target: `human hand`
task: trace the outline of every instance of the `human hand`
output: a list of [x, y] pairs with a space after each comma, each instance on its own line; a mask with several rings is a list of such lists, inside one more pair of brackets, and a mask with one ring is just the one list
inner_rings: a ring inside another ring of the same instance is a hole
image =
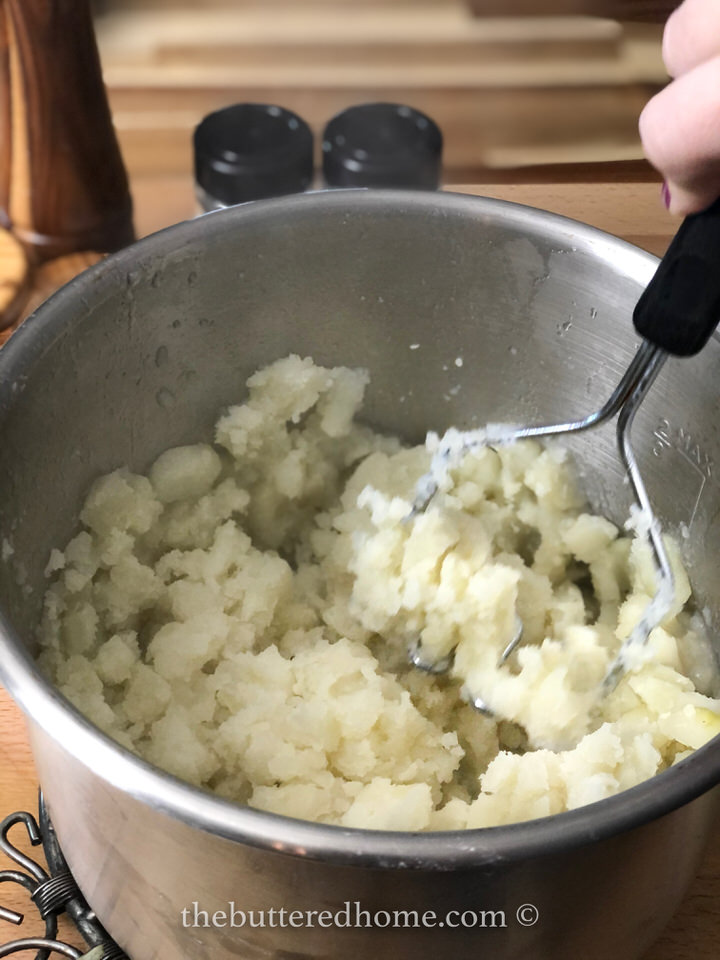
[[666, 25], [663, 44], [663, 59], [673, 81], [648, 103], [640, 118], [640, 133], [647, 157], [666, 179], [662, 194], [671, 213], [686, 215], [706, 209], [720, 194], [720, 3], [716, 0], [684, 0], [683, 4], [671, 15]]

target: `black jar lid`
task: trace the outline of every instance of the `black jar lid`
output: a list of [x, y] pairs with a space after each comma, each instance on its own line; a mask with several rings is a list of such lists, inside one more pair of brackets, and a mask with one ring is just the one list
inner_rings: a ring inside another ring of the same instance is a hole
[[326, 184], [331, 187], [383, 187], [436, 189], [439, 183], [441, 170], [443, 141], [442, 133], [434, 121], [419, 111], [407, 106], [388, 103], [371, 103], [352, 107], [335, 116], [326, 126], [323, 137], [323, 171]]
[[220, 110], [205, 117], [194, 132], [195, 172], [196, 182], [207, 194], [224, 204], [234, 204], [251, 200], [305, 191], [310, 186], [313, 176], [313, 135], [307, 124], [295, 114], [279, 106], [250, 103], [241, 103]]

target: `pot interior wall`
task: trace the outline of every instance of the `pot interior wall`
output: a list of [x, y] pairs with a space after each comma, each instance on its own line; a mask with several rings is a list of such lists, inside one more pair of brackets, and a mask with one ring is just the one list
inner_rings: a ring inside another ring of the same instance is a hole
[[[0, 564], [0, 604], [29, 646], [45, 586], [44, 570], [51, 547], [65, 544], [74, 531], [81, 499], [94, 477], [124, 464], [143, 472], [158, 453], [172, 445], [208, 439], [220, 408], [243, 399], [245, 379], [259, 367], [292, 352], [312, 356], [318, 363], [367, 367], [372, 375], [363, 417], [375, 427], [418, 442], [427, 430], [497, 421], [547, 421], [585, 414], [598, 407], [615, 385], [638, 343], [631, 327], [632, 308], [654, 268], [652, 258], [612, 238], [526, 208], [448, 195], [336, 193], [249, 205], [172, 228], [106, 261], [59, 293], [19, 332], [0, 358], [0, 446], [0, 524], [5, 562]], [[714, 340], [698, 359], [669, 362], [637, 418], [634, 439], [651, 496], [668, 529], [690, 534], [683, 542], [697, 594], [717, 626], [720, 588], [713, 571], [720, 534], [720, 494], [712, 468], [720, 459], [719, 401], [720, 343]], [[590, 498], [603, 513], [622, 523], [630, 501], [615, 447], [614, 429], [603, 428], [568, 442], [584, 476]]]

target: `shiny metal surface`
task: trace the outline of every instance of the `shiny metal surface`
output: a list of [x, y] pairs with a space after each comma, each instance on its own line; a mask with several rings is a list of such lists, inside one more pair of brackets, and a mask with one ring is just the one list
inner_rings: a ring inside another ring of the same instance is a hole
[[643, 533], [639, 528], [637, 533], [648, 537], [657, 572], [656, 592], [628, 637], [624, 640], [616, 657], [605, 676], [603, 685], [606, 690], [614, 689], [622, 676], [631, 668], [635, 650], [646, 644], [651, 632], [661, 624], [670, 611], [675, 595], [675, 581], [665, 544], [661, 527], [649, 498], [631, 443], [631, 431], [637, 412], [659, 374], [668, 356], [663, 350], [654, 347], [637, 383], [619, 414], [617, 429], [619, 451], [639, 512], [638, 527], [647, 528]]
[[[454, 424], [467, 427], [491, 421], [553, 422], [570, 408], [595, 409], [612, 390], [637, 349], [630, 325], [631, 308], [655, 269], [655, 258], [580, 224], [507, 203], [448, 195], [337, 192], [270, 201], [215, 213], [156, 235], [96, 266], [50, 300], [0, 354], [0, 526], [5, 560], [0, 565], [0, 677], [31, 719], [31, 739], [49, 810], [72, 870], [103, 924], [134, 960], [191, 960], [269, 957], [409, 956], [421, 960], [451, 949], [460, 959], [486, 954], [504, 960], [622, 960], [638, 957], [660, 930], [687, 888], [717, 814], [720, 750], [715, 742], [654, 780], [612, 799], [553, 818], [484, 831], [416, 836], [324, 827], [239, 808], [183, 784], [137, 760], [99, 734], [41, 679], [30, 658], [49, 548], [70, 538], [83, 494], [94, 477], [125, 463], [140, 471], [165, 447], [206, 438], [219, 408], [240, 399], [245, 378], [263, 364], [294, 351], [323, 363], [366, 366], [373, 376], [364, 413], [369, 424], [414, 441]], [[720, 343], [714, 339], [700, 357], [667, 364], [636, 417], [637, 455], [652, 501], [667, 528], [690, 531], [685, 544], [690, 571], [713, 631], [718, 635], [720, 496], [713, 469], [720, 458]], [[366, 910], [505, 910], [508, 926], [482, 929], [183, 928], [180, 911], [195, 901], [211, 912], [233, 901], [239, 909], [334, 909], [358, 900]], [[630, 501], [611, 428], [576, 437], [570, 445], [596, 507], [622, 522]], [[523, 903], [536, 904], [541, 918], [527, 927], [515, 918]]]

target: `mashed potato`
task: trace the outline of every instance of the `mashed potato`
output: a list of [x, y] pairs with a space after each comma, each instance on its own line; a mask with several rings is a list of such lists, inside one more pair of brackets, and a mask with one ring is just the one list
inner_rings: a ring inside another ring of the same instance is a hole
[[[685, 609], [691, 590], [676, 549], [668, 542], [675, 571], [676, 602], [669, 616], [648, 640], [652, 658], [603, 699], [597, 690], [621, 642], [639, 618], [656, 587], [648, 546], [622, 535], [612, 523], [585, 511], [563, 453], [527, 442], [468, 455], [423, 515], [406, 522], [417, 481], [430, 464], [426, 448], [406, 449], [354, 422], [368, 378], [362, 371], [324, 369], [293, 355], [252, 376], [247, 403], [230, 409], [217, 424], [215, 442], [168, 450], [157, 459], [146, 478], [121, 469], [96, 481], [81, 512], [82, 530], [62, 552], [52, 551], [41, 636], [41, 665], [68, 698], [101, 729], [138, 755], [185, 780], [255, 808], [343, 826], [420, 831], [483, 827], [548, 815], [601, 799], [652, 776], [720, 732], [720, 702], [710, 699], [715, 677], [713, 659], [699, 622]], [[407, 666], [407, 648], [417, 642], [430, 661], [455, 653], [450, 675], [434, 677]], [[464, 687], [482, 694], [494, 717], [480, 715], [464, 699]], [[500, 660], [520, 618], [524, 641], [503, 666]]]

